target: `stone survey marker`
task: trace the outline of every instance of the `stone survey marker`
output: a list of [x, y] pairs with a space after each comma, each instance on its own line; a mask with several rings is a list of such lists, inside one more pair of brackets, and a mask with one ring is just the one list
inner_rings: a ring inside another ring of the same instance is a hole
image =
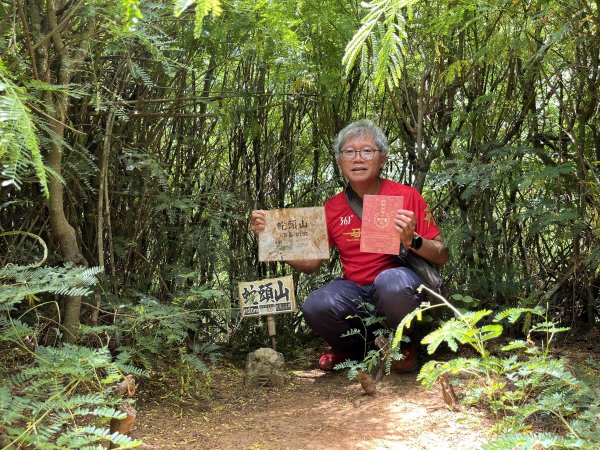
[[240, 306], [241, 313], [243, 317], [254, 316], [270, 315], [279, 313], [292, 312], [296, 310], [293, 281], [292, 276], [279, 277], [281, 278], [267, 279], [250, 282], [241, 282], [238, 286]]
[[266, 211], [266, 221], [265, 230], [259, 234], [258, 250], [259, 254], [259, 261], [276, 261], [300, 259], [329, 259], [329, 250], [324, 207], [309, 207], [307, 208], [291, 208]]

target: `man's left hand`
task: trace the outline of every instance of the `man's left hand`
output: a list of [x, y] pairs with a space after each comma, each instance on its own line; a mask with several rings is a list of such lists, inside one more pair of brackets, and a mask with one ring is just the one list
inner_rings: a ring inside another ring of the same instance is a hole
[[401, 242], [406, 246], [410, 246], [415, 235], [416, 219], [415, 213], [412, 211], [403, 209], [399, 209], [395, 217], [394, 222], [395, 220], [396, 229], [399, 233]]

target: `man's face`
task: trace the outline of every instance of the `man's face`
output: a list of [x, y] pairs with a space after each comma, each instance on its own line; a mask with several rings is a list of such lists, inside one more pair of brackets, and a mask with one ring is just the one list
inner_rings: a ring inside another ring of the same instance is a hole
[[[358, 136], [347, 139], [341, 147], [341, 153], [339, 161], [339, 165], [343, 173], [351, 184], [363, 184], [367, 185], [375, 182], [379, 175], [379, 173], [386, 161], [386, 156], [381, 153], [371, 136]], [[347, 160], [344, 155], [344, 151], [353, 150], [355, 151], [368, 149], [374, 151], [372, 159], [365, 159], [360, 152], [348, 153], [353, 159]]]

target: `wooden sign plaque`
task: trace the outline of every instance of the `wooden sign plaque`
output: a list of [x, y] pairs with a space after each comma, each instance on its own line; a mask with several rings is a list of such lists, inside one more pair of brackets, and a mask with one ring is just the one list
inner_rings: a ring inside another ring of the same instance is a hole
[[269, 315], [288, 312], [292, 312], [296, 310], [293, 281], [292, 276], [279, 277], [281, 278], [266, 279], [250, 282], [243, 282], [239, 283], [238, 288], [240, 307], [243, 317]]
[[305, 259], [329, 259], [329, 248], [324, 207], [309, 207], [307, 208], [291, 208], [266, 211], [266, 221], [265, 230], [260, 233], [258, 245], [259, 255], [259, 261], [279, 261]]

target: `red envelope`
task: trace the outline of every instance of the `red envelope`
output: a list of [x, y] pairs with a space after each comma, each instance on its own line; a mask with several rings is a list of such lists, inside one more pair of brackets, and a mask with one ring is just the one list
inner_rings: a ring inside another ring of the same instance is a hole
[[399, 209], [403, 209], [404, 196], [364, 195], [363, 202], [362, 225], [360, 247], [360, 252], [378, 253], [398, 255], [400, 250], [400, 238], [398, 233], [395, 228], [395, 224], [394, 219]]

